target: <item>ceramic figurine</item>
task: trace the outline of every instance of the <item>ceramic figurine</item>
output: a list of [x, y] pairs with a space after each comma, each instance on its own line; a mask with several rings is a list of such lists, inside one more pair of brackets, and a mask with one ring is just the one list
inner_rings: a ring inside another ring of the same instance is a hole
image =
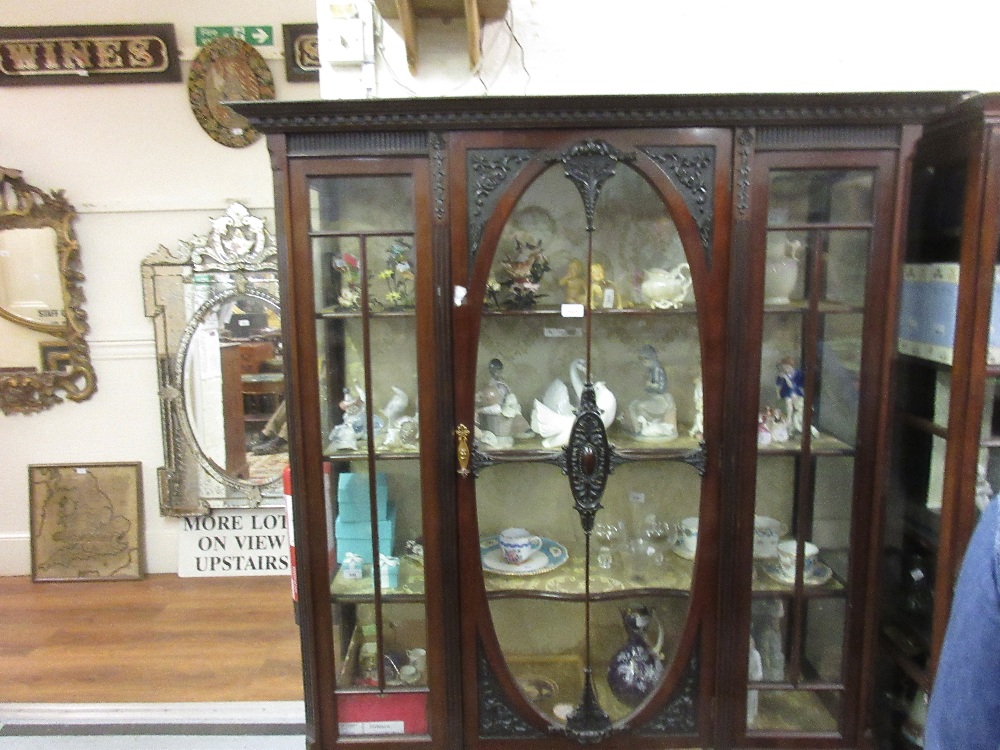
[[[355, 381], [353, 390], [344, 387], [344, 396], [339, 405], [340, 409], [344, 412], [341, 424], [333, 428], [328, 436], [333, 448], [339, 450], [356, 450], [358, 441], [363, 441], [367, 439], [367, 429], [364, 391], [359, 383]], [[385, 421], [377, 415], [372, 416], [372, 425], [376, 439], [381, 439], [385, 431]]]
[[637, 439], [675, 439], [678, 435], [676, 417], [676, 407], [673, 396], [669, 392], [666, 372], [658, 357], [655, 348], [648, 344], [641, 347], [639, 354], [640, 360], [646, 368], [647, 376], [644, 388], [647, 395], [631, 401], [621, 418], [622, 426]]
[[559, 283], [565, 290], [565, 304], [585, 304], [587, 295], [587, 285], [584, 262], [578, 259], [571, 259], [568, 265], [566, 275], [561, 278]]
[[[511, 447], [514, 438], [530, 437], [532, 433], [527, 421], [522, 414], [520, 403], [510, 387], [503, 379], [503, 362], [497, 358], [493, 358], [488, 365], [490, 376], [486, 385], [476, 393], [476, 421], [482, 433], [483, 442], [491, 447], [500, 448]], [[491, 433], [492, 438], [484, 433]]]
[[790, 438], [790, 433], [788, 425], [784, 415], [780, 409], [768, 407], [765, 411], [765, 422], [771, 441], [775, 443], [782, 443], [787, 442]]
[[[612, 658], [608, 670], [607, 681], [616, 698], [623, 703], [635, 708], [657, 687], [663, 676], [663, 666], [660, 653], [663, 641], [663, 628], [650, 609], [641, 606], [628, 608], [622, 611], [622, 619], [627, 635], [627, 641]], [[657, 640], [654, 645], [650, 645], [646, 632], [651, 622], [658, 628]]]
[[768, 424], [768, 416], [767, 411], [759, 413], [758, 417], [757, 440], [758, 447], [765, 447], [771, 444], [773, 438], [772, 437]]
[[692, 426], [689, 431], [689, 437], [700, 440], [704, 437], [704, 420], [703, 381], [700, 375], [694, 379], [693, 401], [695, 408], [695, 416]]
[[[535, 399], [531, 417], [531, 429], [543, 438], [542, 445], [546, 448], [562, 447], [568, 443], [571, 430], [576, 420], [576, 411], [584, 386], [583, 379], [586, 369], [585, 360], [577, 359], [570, 365], [570, 378], [575, 396], [575, 403], [571, 401], [569, 389], [562, 380], [556, 379], [548, 387], [542, 401]], [[617, 409], [617, 399], [604, 382], [598, 382], [593, 385], [596, 404], [601, 415], [601, 419], [606, 429], [614, 422]]]
[[396, 426], [400, 417], [401, 417], [409, 404], [409, 399], [405, 391], [396, 386], [391, 386], [393, 395], [382, 410], [382, 412], [386, 419], [386, 425], [391, 428]]
[[[756, 646], [753, 636], [751, 635], [749, 645], [748, 674], [749, 681], [754, 682], [760, 682], [763, 678], [763, 664], [761, 655]], [[746, 716], [747, 726], [752, 727], [757, 718], [759, 707], [759, 698], [758, 691], [750, 689], [747, 695]]]
[[590, 300], [591, 308], [598, 309], [619, 309], [623, 308], [623, 303], [613, 283], [606, 278], [606, 273], [602, 264], [594, 262], [591, 266], [591, 291]]
[[785, 413], [789, 418], [789, 435], [801, 434], [803, 426], [803, 414], [805, 397], [804, 389], [805, 385], [803, 372], [798, 369], [791, 358], [783, 358], [776, 367], [777, 373], [775, 381], [776, 389], [779, 397], [783, 400], [785, 407]]
[[978, 509], [981, 513], [985, 509], [994, 495], [991, 485], [987, 479], [986, 466], [980, 463], [977, 468], [977, 479], [975, 495], [975, 503]]
[[685, 298], [692, 287], [692, 280], [689, 263], [682, 263], [671, 269], [654, 268], [646, 271], [640, 287], [643, 299], [649, 306], [655, 309], [675, 309], [681, 307]]
[[525, 310], [533, 308], [539, 299], [546, 296], [539, 291], [545, 273], [550, 270], [550, 266], [542, 250], [541, 240], [521, 235], [514, 237], [515, 245], [515, 257], [507, 258], [500, 263], [503, 278], [490, 280], [487, 285], [487, 294], [490, 302], [496, 309]]

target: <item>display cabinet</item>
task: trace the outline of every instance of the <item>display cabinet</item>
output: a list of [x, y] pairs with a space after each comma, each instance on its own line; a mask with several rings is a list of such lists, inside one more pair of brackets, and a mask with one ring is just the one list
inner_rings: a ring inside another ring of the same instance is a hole
[[998, 306], [994, 305], [1000, 214], [1000, 104], [993, 96], [974, 99], [927, 127], [914, 159], [894, 374], [893, 447], [889, 480], [885, 565], [886, 595], [881, 637], [886, 657], [880, 689], [886, 746], [909, 748], [922, 745], [922, 724], [949, 615], [952, 591], [967, 541], [980, 511], [1000, 487], [996, 388], [1000, 367]]
[[552, 98], [235, 104], [268, 139], [276, 182], [291, 464], [310, 746], [547, 747], [871, 747], [884, 486], [888, 476], [890, 393], [908, 165], [924, 123], [959, 102], [955, 94], [890, 94], [875, 96]]

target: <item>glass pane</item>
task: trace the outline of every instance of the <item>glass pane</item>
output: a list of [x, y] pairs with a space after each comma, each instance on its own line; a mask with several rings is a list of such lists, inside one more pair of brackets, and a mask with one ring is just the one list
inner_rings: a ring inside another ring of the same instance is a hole
[[409, 175], [393, 176], [345, 176], [325, 178], [314, 178], [310, 180], [310, 229], [314, 232], [343, 232], [364, 233], [376, 231], [391, 232], [413, 228], [413, 193], [412, 180]]
[[843, 679], [843, 665], [844, 627], [846, 620], [846, 603], [844, 599], [816, 598], [806, 602], [806, 622], [802, 672], [807, 680], [839, 684]]
[[[600, 706], [615, 721], [626, 719], [659, 686], [677, 649], [689, 607], [701, 490], [701, 476], [676, 456], [697, 448], [702, 435], [700, 347], [690, 271], [680, 239], [662, 199], [640, 173], [620, 163], [613, 178], [603, 183], [590, 235], [578, 190], [560, 165], [546, 171], [520, 196], [490, 262], [475, 373], [476, 440], [498, 463], [483, 470], [476, 481], [476, 499], [485, 589], [504, 662], [527, 700], [556, 724], [578, 705], [588, 663]], [[589, 380], [610, 443], [640, 452], [639, 460], [618, 467], [604, 488], [587, 556], [587, 541], [565, 473], [543, 460], [568, 443]], [[687, 530], [679, 545], [678, 529]]]
[[838, 223], [845, 224], [866, 223], [871, 221], [874, 208], [873, 200], [874, 172], [866, 170], [773, 170], [770, 175], [768, 222], [769, 226], [793, 225], [809, 223]]
[[977, 471], [976, 506], [981, 511], [1000, 487], [1000, 387], [1000, 378], [990, 377], [985, 381], [984, 404], [984, 414], [982, 423], [981, 442], [979, 453]]
[[414, 251], [412, 186], [410, 176], [317, 178], [310, 181], [311, 235], [314, 269], [321, 427], [328, 464], [327, 509], [334, 647], [340, 732], [347, 737], [427, 733], [427, 634], [422, 560], [423, 514], [421, 469], [417, 454], [419, 437], [415, 299], [416, 259]]
[[871, 232], [866, 230], [835, 230], [827, 233], [827, 240], [824, 296], [826, 300], [852, 306], [860, 306], [864, 304], [867, 276], [867, 268], [871, 242]]
[[[799, 691], [761, 690], [751, 692], [748, 710], [748, 725], [754, 729], [766, 731], [805, 732], [836, 732], [838, 728], [838, 719], [841, 709], [842, 699], [840, 691]], [[757, 708], [756, 713], [750, 710], [755, 702]]]
[[823, 338], [818, 342], [820, 363], [817, 394], [814, 400], [813, 422], [822, 437], [828, 436], [847, 446], [854, 446], [858, 420], [863, 316], [850, 314], [825, 315], [823, 319]]

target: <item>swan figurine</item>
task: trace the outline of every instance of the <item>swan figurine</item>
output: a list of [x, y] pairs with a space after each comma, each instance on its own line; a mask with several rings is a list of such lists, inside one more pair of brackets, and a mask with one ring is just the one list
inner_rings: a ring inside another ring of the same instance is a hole
[[409, 404], [409, 400], [407, 394], [400, 388], [396, 386], [390, 386], [393, 394], [382, 410], [385, 417], [387, 426], [391, 427], [395, 427], [399, 418], [401, 417]]
[[[570, 379], [575, 397], [572, 401], [569, 388], [563, 381], [556, 379], [548, 386], [542, 400], [535, 399], [531, 417], [531, 429], [542, 437], [542, 446], [547, 449], [565, 446], [568, 442], [576, 417], [576, 408], [579, 404], [584, 385], [583, 377], [586, 371], [586, 365], [584, 359], [577, 359], [572, 362], [569, 369]], [[617, 399], [603, 381], [594, 384], [594, 392], [597, 406], [606, 430], [614, 422], [617, 408]]]

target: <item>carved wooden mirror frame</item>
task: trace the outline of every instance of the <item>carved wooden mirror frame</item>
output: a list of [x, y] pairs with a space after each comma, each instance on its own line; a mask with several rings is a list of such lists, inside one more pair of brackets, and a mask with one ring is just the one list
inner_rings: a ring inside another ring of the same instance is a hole
[[[62, 310], [48, 307], [43, 311], [63, 320], [52, 323], [17, 314], [0, 302], [0, 319], [15, 326], [7, 330], [31, 336], [33, 332], [45, 337], [39, 341], [39, 366], [18, 363], [0, 368], [0, 408], [6, 414], [30, 414], [49, 408], [65, 399], [79, 402], [87, 399], [96, 391], [96, 378], [85, 336], [90, 330], [83, 307], [84, 299], [79, 244], [72, 226], [77, 214], [59, 189], [48, 194], [26, 182], [19, 170], [0, 167], [0, 234], [10, 231], [52, 229], [55, 260], [53, 267], [58, 269]], [[3, 267], [0, 263], [0, 282], [4, 281]], [[0, 252], [7, 253], [0, 239]]]

